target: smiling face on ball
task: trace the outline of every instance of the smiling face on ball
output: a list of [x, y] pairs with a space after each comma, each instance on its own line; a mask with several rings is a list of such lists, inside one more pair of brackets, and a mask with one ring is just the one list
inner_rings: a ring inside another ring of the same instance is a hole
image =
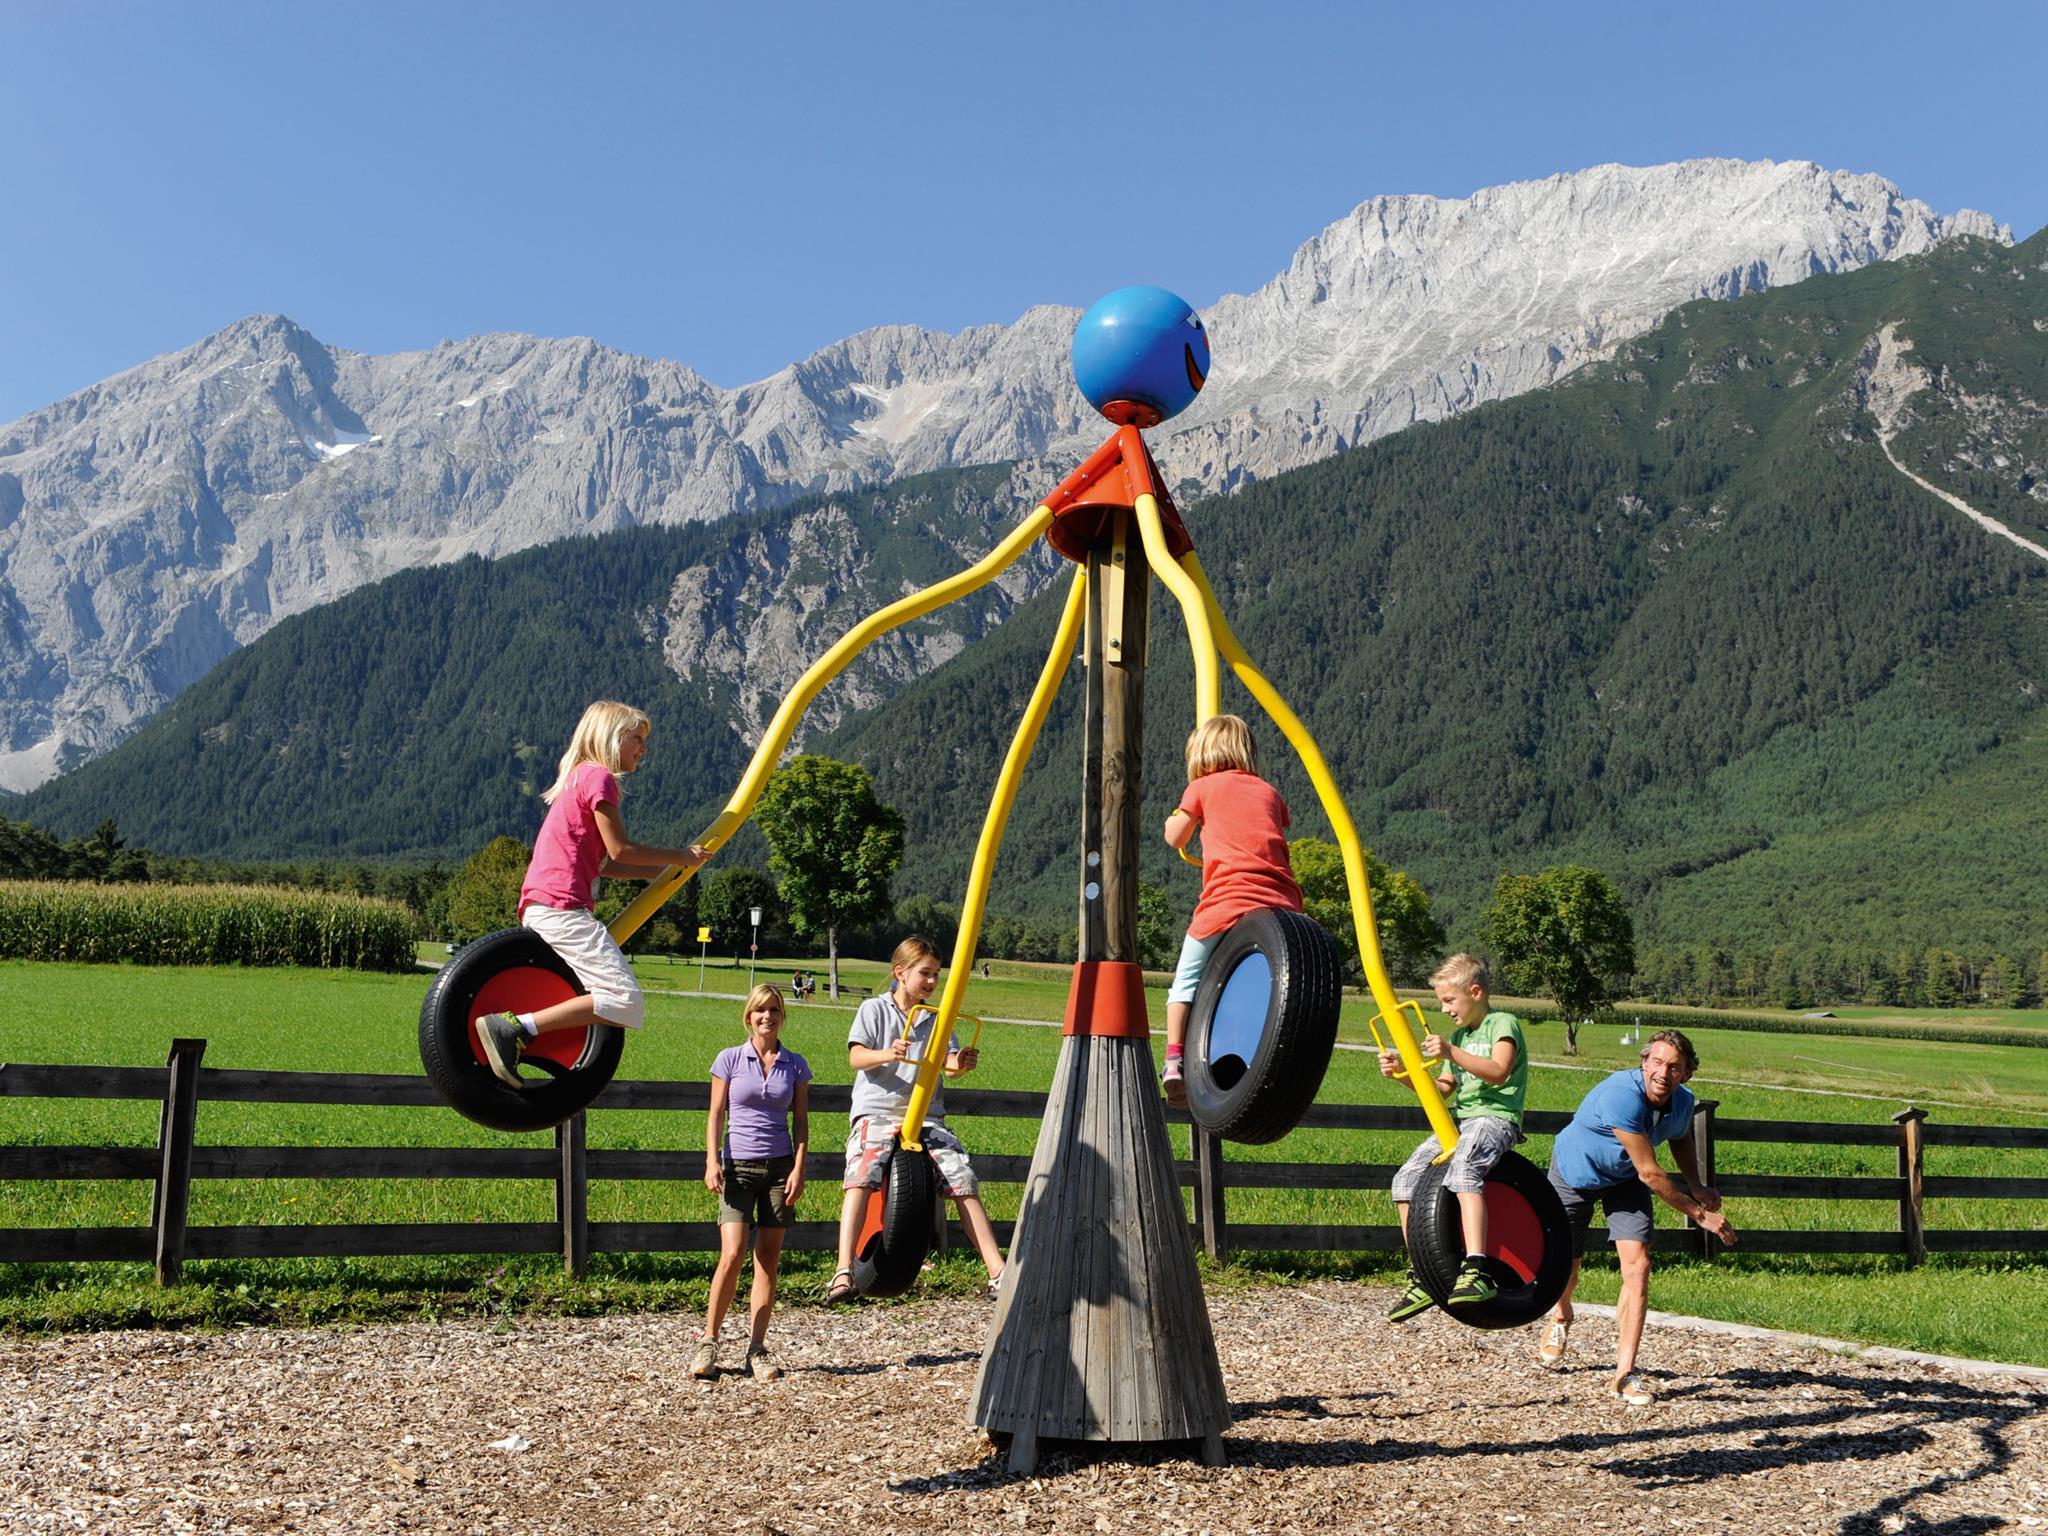
[[1077, 324], [1072, 347], [1075, 379], [1091, 405], [1113, 422], [1148, 427], [1185, 410], [1205, 383], [1211, 364], [1209, 338], [1200, 316], [1181, 298], [1162, 288], [1143, 286], [1116, 290], [1093, 305]]

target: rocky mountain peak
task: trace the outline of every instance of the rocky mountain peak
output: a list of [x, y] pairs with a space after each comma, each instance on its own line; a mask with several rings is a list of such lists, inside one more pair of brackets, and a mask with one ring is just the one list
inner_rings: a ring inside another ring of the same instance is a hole
[[[0, 428], [0, 788], [25, 788], [114, 743], [227, 654], [279, 619], [397, 570], [623, 527], [716, 518], [942, 467], [1027, 459], [1053, 473], [1099, 441], [1104, 428], [1071, 382], [1067, 354], [1075, 310], [1041, 305], [1013, 322], [946, 334], [904, 324], [862, 331], [741, 389], [720, 390], [680, 363], [629, 356], [585, 339], [488, 334], [383, 357], [330, 348], [282, 315], [256, 315]], [[1375, 196], [1302, 245], [1268, 285], [1205, 310], [1218, 362], [1201, 400], [1153, 442], [1170, 483], [1220, 491], [1564, 376], [1696, 297], [1723, 297], [1924, 250], [1959, 233], [2010, 241], [1982, 214], [1939, 215], [1881, 178], [1792, 163], [1702, 160], [1647, 168], [1611, 166], [1484, 190], [1468, 198]]]

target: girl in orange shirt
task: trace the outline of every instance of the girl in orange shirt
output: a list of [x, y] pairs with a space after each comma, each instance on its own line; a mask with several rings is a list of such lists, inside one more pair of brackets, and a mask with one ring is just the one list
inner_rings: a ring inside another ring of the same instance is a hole
[[1161, 1080], [1169, 1103], [1182, 1107], [1186, 1102], [1183, 1062], [1187, 1025], [1204, 966], [1224, 933], [1242, 916], [1261, 907], [1303, 911], [1303, 897], [1292, 872], [1285, 834], [1292, 821], [1283, 797], [1255, 773], [1255, 749], [1248, 725], [1236, 715], [1218, 715], [1201, 722], [1185, 744], [1189, 784], [1163, 830], [1167, 844], [1181, 850], [1200, 827], [1202, 842], [1203, 890], [1190, 922], [1168, 998], [1166, 1059]]

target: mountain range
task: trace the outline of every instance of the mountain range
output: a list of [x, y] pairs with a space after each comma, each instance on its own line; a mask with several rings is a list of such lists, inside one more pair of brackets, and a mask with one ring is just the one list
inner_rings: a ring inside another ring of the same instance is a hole
[[[2030, 957], [2048, 946], [2037, 901], [2039, 848], [2048, 844], [2048, 719], [2048, 232], [2014, 246], [1997, 237], [1948, 238], [1922, 254], [1719, 301], [1694, 301], [1570, 377], [1181, 507], [1238, 634], [1316, 733], [1367, 843], [1429, 888], [1458, 938], [1502, 869], [1585, 861], [1620, 880], [1647, 942], [1990, 947]], [[655, 718], [655, 759], [629, 786], [631, 824], [657, 841], [698, 831], [735, 782], [766, 704], [857, 617], [985, 552], [1050, 473], [1022, 463], [929, 474], [674, 529], [640, 528], [403, 573], [286, 621], [214, 670], [120, 748], [28, 796], [22, 813], [67, 833], [114, 813], [136, 843], [176, 852], [462, 855], [497, 833], [531, 835], [537, 787], [584, 699], [602, 692], [638, 698]], [[913, 624], [828, 695], [811, 744], [867, 764], [910, 825], [902, 892], [957, 898], [990, 782], [1053, 630], [1060, 562], [1042, 550], [1000, 586]], [[1074, 684], [1056, 702], [1003, 845], [994, 909], [1022, 918], [1071, 919], [1080, 735]], [[1171, 808], [1193, 689], [1176, 609], [1155, 590], [1144, 785], [1153, 821]], [[1324, 831], [1305, 780], [1263, 727], [1265, 759], [1306, 833]], [[1185, 898], [1187, 877], [1160, 846], [1144, 874]], [[1234, 684], [1225, 702], [1258, 718]]]
[[[947, 468], [1015, 462], [1009, 497], [1028, 500], [1101, 435], [1067, 372], [1074, 310], [1048, 306], [956, 335], [897, 325], [850, 336], [760, 382], [723, 390], [678, 363], [632, 357], [588, 341], [489, 334], [410, 353], [371, 357], [326, 345], [283, 316], [253, 317], [0, 428], [0, 790], [29, 788], [113, 746], [225, 659], [285, 619], [401, 571], [624, 529], [723, 519]], [[1649, 168], [1609, 166], [1452, 198], [1375, 197], [1307, 242], [1263, 289], [1206, 308], [1217, 364], [1197, 405], [1156, 437], [1155, 453], [1182, 498], [1239, 488], [1411, 427], [1549, 384], [1606, 355], [1690, 299], [1726, 298], [1923, 252], [1960, 235], [2010, 240], [1982, 213], [1937, 214], [1881, 178], [1796, 163], [1692, 161]], [[762, 689], [788, 673], [779, 648], [789, 625], [766, 618], [747, 632], [670, 630], [669, 664], [682, 675], [717, 674], [733, 705], [725, 725], [758, 723]]]

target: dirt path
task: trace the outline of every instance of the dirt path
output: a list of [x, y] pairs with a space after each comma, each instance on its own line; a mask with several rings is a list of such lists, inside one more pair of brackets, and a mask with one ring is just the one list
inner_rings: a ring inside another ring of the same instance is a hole
[[1327, 1284], [1214, 1295], [1212, 1309], [1234, 1414], [1227, 1467], [1208, 1470], [1173, 1448], [1047, 1449], [1032, 1480], [1006, 1478], [998, 1453], [962, 1419], [989, 1311], [970, 1301], [782, 1314], [774, 1341], [788, 1374], [777, 1383], [687, 1377], [689, 1319], [657, 1317], [194, 1335], [128, 1333], [0, 1343], [0, 1532], [786, 1533], [1197, 1532], [1629, 1533], [1643, 1531], [1974, 1533], [2048, 1526], [2048, 1392], [2039, 1383], [1848, 1360], [1778, 1344], [1652, 1328], [1643, 1355], [1665, 1396], [1647, 1411], [1614, 1406], [1605, 1393], [1613, 1325], [1587, 1316], [1575, 1330], [1573, 1369], [1550, 1375], [1532, 1364], [1530, 1334], [1482, 1335], [1432, 1314], [1401, 1330], [1383, 1325], [1384, 1290]]

